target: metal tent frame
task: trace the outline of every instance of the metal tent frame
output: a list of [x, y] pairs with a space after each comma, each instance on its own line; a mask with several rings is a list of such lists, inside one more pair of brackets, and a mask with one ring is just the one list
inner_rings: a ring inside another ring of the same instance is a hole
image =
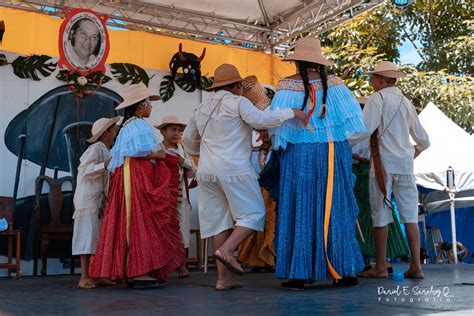
[[[287, 55], [299, 37], [311, 35], [318, 35], [358, 15], [367, 11], [384, 2], [383, 0], [297, 0], [295, 5], [269, 17], [263, 0], [255, 0], [255, 9], [260, 11], [261, 18], [252, 20], [248, 18], [234, 19], [209, 12], [191, 10], [185, 7], [180, 7], [173, 5], [174, 1], [90, 0], [5, 0], [0, 2], [0, 6], [43, 13], [60, 17], [64, 16], [64, 7], [91, 9], [97, 13], [109, 15], [107, 25], [127, 29], [138, 30], [170, 36], [206, 42], [220, 42], [230, 46], [255, 50], [259, 50], [283, 56]], [[162, 2], [170, 4], [163, 6]]]

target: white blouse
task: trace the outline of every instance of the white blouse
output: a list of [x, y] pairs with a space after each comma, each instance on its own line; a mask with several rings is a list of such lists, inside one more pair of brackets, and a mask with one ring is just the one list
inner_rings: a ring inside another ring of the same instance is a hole
[[256, 179], [258, 177], [251, 163], [252, 141], [252, 129], [264, 129], [276, 127], [283, 122], [294, 117], [293, 109], [280, 109], [273, 111], [262, 111], [256, 108], [247, 98], [233, 94], [223, 89], [213, 94], [210, 99], [200, 104], [194, 112], [187, 127], [184, 132], [183, 143], [186, 151], [192, 155], [200, 155], [196, 179], [203, 181], [214, 181], [219, 180], [225, 182], [241, 181], [250, 178]]
[[104, 166], [104, 162], [110, 158], [110, 154], [108, 148], [100, 140], [94, 144], [90, 145], [80, 158], [80, 164], [78, 168], [78, 172], [76, 188], [74, 198], [74, 205], [76, 210], [87, 209], [98, 211], [101, 205], [103, 197], [107, 191], [108, 187], [108, 183], [109, 171]]
[[363, 111], [364, 122], [370, 136], [378, 127], [381, 134], [379, 149], [382, 163], [385, 172], [399, 174], [413, 174], [414, 155], [415, 151], [414, 147], [410, 141], [410, 135], [416, 143], [420, 151], [427, 149], [430, 144], [428, 135], [421, 124], [415, 109], [411, 102], [407, 99], [397, 87], [389, 87], [381, 90], [377, 93], [372, 94], [368, 99]]

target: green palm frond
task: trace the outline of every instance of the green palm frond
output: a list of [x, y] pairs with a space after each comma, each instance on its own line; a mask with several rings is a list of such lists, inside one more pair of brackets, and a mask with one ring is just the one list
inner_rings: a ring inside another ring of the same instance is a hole
[[23, 79], [31, 79], [37, 81], [41, 79], [39, 75], [40, 74], [45, 77], [48, 77], [56, 68], [57, 63], [52, 62], [48, 62], [52, 57], [45, 55], [33, 55], [31, 56], [20, 56], [15, 59], [12, 63], [14, 70], [15, 75]]

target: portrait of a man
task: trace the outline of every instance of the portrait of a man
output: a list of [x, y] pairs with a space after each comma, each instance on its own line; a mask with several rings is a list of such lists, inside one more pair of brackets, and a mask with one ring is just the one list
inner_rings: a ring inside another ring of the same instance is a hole
[[60, 41], [62, 50], [62, 59], [66, 61], [70, 70], [77, 70], [82, 72], [87, 71], [91, 71], [101, 64], [105, 62], [107, 50], [107, 33], [103, 21], [95, 14], [88, 12], [81, 11], [74, 14], [66, 21]]
[[91, 67], [95, 59], [97, 59], [100, 49], [100, 40], [101, 38], [99, 30], [95, 23], [86, 18], [78, 20], [71, 28], [71, 31], [69, 35], [69, 39], [68, 43], [72, 49], [68, 50], [70, 53], [70, 57], [75, 64], [82, 67]]

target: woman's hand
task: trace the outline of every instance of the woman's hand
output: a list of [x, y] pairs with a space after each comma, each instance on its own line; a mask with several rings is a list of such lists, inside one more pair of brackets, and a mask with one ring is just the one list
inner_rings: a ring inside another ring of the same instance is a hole
[[158, 152], [154, 153], [153, 152], [154, 158], [154, 159], [159, 160], [164, 160], [166, 158], [166, 154], [164, 150], [159, 150]]
[[302, 110], [293, 108], [294, 116], [295, 119], [304, 120], [306, 119], [306, 113], [303, 111]]
[[163, 150], [159, 150], [159, 151], [148, 154], [147, 156], [141, 157], [141, 159], [148, 160], [154, 160], [152, 159], [159, 160], [164, 160], [166, 158], [166, 154]]

